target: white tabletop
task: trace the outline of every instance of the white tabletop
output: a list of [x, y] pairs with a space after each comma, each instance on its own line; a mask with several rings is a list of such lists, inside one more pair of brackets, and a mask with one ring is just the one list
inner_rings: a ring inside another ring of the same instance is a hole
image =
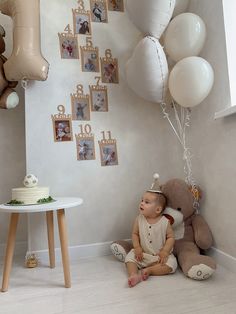
[[76, 197], [53, 197], [56, 201], [48, 203], [43, 204], [31, 205], [11, 205], [1, 204], [0, 207], [0, 212], [11, 213], [24, 213], [39, 212], [43, 212], [52, 210], [54, 211], [60, 209], [70, 208], [75, 207], [83, 203], [83, 199]]

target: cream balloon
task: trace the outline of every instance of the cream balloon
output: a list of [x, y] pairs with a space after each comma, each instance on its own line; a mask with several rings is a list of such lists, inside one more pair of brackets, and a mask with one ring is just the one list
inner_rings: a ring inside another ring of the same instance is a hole
[[169, 80], [169, 87], [170, 93], [174, 100], [180, 105], [184, 107], [193, 107], [199, 104], [207, 97], [210, 92], [213, 85], [214, 79], [214, 73], [212, 68], [210, 64], [204, 59], [200, 57], [192, 56], [194, 57], [188, 57], [181, 60], [176, 64], [170, 73]]
[[0, 12], [11, 17], [13, 21], [13, 50], [11, 55], [4, 65], [4, 71], [6, 76], [9, 81], [18, 81], [22, 79], [35, 80], [45, 80], [47, 79], [49, 64], [41, 55], [40, 40], [40, 5], [39, 0], [0, 0]]
[[201, 51], [204, 45], [206, 37], [206, 29], [205, 24], [201, 18], [197, 15], [192, 13], [182, 13], [174, 18], [169, 24], [165, 32], [164, 37], [164, 46], [167, 53], [174, 61], [178, 61], [186, 57], [193, 56], [197, 56]]
[[184, 12], [186, 12], [187, 9], [189, 5], [189, 0], [176, 0], [175, 6], [173, 14], [172, 18], [173, 17], [174, 17]]
[[167, 26], [172, 16], [175, 4], [175, 0], [148, 0], [144, 1], [132, 0], [127, 0], [126, 5], [129, 16], [131, 20], [138, 29], [145, 35], [150, 35], [159, 38], [162, 34]]
[[131, 58], [127, 61], [126, 66], [126, 78], [128, 86], [138, 95], [146, 100], [157, 103], [164, 101], [165, 95], [167, 90], [168, 72], [168, 66], [165, 54], [159, 42], [155, 37], [147, 36], [140, 41], [134, 50]]

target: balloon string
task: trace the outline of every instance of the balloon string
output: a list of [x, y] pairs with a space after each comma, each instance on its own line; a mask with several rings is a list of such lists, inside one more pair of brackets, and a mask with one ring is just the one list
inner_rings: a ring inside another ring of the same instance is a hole
[[166, 110], [166, 105], [165, 103], [161, 103], [161, 107], [163, 112], [164, 118], [166, 118], [171, 126], [178, 139], [181, 144], [182, 144], [182, 142], [179, 136], [179, 135], [176, 130], [171, 120], [170, 119], [169, 115]]
[[190, 185], [194, 197], [193, 206], [196, 212], [198, 212], [199, 208], [198, 191], [195, 181], [193, 177], [192, 168], [192, 164], [191, 160], [193, 156], [191, 154], [190, 150], [186, 145], [186, 127], [190, 127], [190, 110], [191, 109], [187, 108], [180, 107], [180, 117], [177, 108], [176, 104], [173, 99], [172, 102], [172, 107], [174, 110], [174, 115], [177, 126], [177, 130], [170, 118], [170, 116], [168, 112], [167, 113], [166, 103], [164, 103], [164, 102], [160, 104], [161, 106], [164, 118], [166, 118], [171, 126], [181, 145], [183, 149], [184, 171], [186, 177], [185, 178], [186, 183]]

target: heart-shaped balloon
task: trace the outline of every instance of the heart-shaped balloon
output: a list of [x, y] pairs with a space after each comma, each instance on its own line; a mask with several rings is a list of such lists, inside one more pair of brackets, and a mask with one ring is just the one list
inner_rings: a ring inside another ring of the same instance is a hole
[[157, 39], [151, 36], [147, 36], [142, 39], [135, 48], [131, 57], [126, 64], [126, 79], [129, 86], [135, 93], [146, 100], [157, 103], [161, 103], [164, 100], [167, 89], [168, 73], [168, 66], [165, 54], [162, 47]]
[[175, 0], [140, 0], [142, 1], [134, 0], [127, 0], [126, 5], [129, 16], [131, 20], [138, 29], [145, 35], [150, 35], [155, 37], [159, 39], [167, 26], [172, 16], [175, 5]]

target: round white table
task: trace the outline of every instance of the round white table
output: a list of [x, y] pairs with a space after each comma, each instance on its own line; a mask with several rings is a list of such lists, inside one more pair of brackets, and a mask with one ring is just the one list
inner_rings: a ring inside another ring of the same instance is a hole
[[67, 288], [71, 287], [70, 269], [69, 264], [68, 241], [65, 218], [65, 209], [75, 207], [83, 203], [83, 201], [81, 198], [73, 197], [53, 197], [56, 201], [48, 203], [36, 205], [14, 205], [0, 204], [0, 212], [10, 213], [11, 215], [8, 234], [6, 250], [4, 261], [3, 275], [2, 284], [2, 292], [8, 291], [9, 280], [14, 252], [16, 232], [19, 214], [24, 213], [34, 213], [45, 212], [46, 214], [47, 227], [48, 239], [49, 259], [51, 268], [55, 268], [55, 257], [54, 234], [54, 230], [53, 211], [57, 212], [58, 227], [61, 247], [62, 260], [64, 275], [65, 287]]

